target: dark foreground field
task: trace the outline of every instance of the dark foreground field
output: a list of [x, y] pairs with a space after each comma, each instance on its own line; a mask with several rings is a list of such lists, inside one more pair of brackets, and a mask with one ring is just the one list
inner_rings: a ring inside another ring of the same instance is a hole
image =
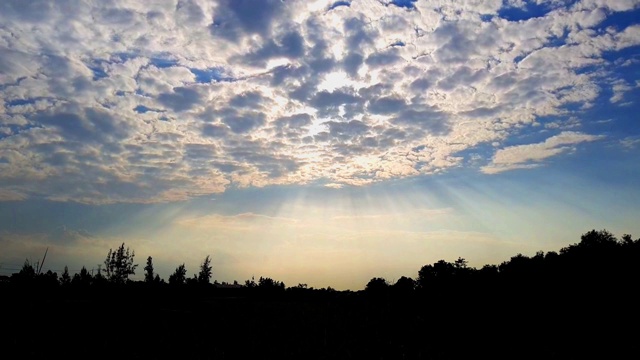
[[85, 270], [72, 277], [38, 273], [28, 264], [8, 281], [0, 281], [0, 308], [2, 312], [0, 358], [111, 359], [513, 359], [640, 359], [640, 239], [633, 240], [629, 234], [618, 240], [608, 232], [593, 230], [583, 235], [580, 242], [554, 252], [527, 257], [519, 254], [497, 266], [488, 264], [480, 269], [470, 268], [461, 257], [452, 263], [442, 260], [419, 269], [417, 280], [402, 277], [393, 285], [381, 278], [372, 278], [363, 291], [337, 291], [330, 289], [308, 289], [303, 285], [286, 288], [283, 283], [266, 278], [229, 288], [209, 283], [210, 272], [190, 282], [170, 277], [169, 284], [150, 274], [144, 282], [129, 281], [125, 278], [92, 276]]
[[197, 290], [176, 292], [170, 289], [140, 290], [111, 288], [80, 292], [66, 292], [58, 288], [48, 293], [22, 289], [20, 293], [3, 292], [2, 353], [13, 355], [2, 358], [162, 359], [166, 358], [203, 359], [293, 358], [298, 359], [454, 359], [488, 358], [513, 359], [580, 359], [587, 358], [640, 359], [638, 296], [630, 289], [617, 286], [608, 293], [591, 293], [588, 288], [547, 291], [532, 290], [503, 292], [496, 288], [486, 292], [476, 289], [474, 294], [455, 291], [445, 294], [415, 294], [348, 292], [305, 290], [275, 294], [261, 294], [244, 291]]

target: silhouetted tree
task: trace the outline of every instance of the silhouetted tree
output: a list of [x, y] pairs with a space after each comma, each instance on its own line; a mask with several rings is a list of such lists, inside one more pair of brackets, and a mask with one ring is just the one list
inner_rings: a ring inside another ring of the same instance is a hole
[[570, 245], [567, 247], [563, 247], [560, 251], [560, 255], [584, 254], [584, 252], [592, 253], [595, 252], [609, 251], [619, 246], [620, 244], [615, 236], [606, 230], [596, 230], [594, 229], [582, 235], [580, 243]]
[[447, 262], [443, 260], [440, 260], [432, 265], [426, 265], [421, 268], [418, 273], [418, 277], [417, 282], [418, 287], [422, 289], [426, 289], [430, 285], [439, 285], [450, 281], [453, 277], [456, 271], [456, 267], [451, 263]]
[[493, 264], [486, 264], [480, 269], [475, 272], [476, 286], [482, 286], [484, 291], [488, 291], [490, 290], [487, 286], [496, 284], [499, 278], [499, 273], [498, 266]]
[[98, 264], [98, 268], [97, 272], [93, 277], [92, 285], [101, 286], [107, 283], [108, 281], [102, 274], [101, 264]]
[[210, 264], [211, 260], [209, 255], [207, 255], [200, 267], [200, 270], [197, 279], [199, 284], [210, 284], [210, 279], [212, 275], [212, 268]]
[[30, 283], [34, 281], [36, 277], [36, 271], [33, 265], [29, 262], [26, 258], [20, 271], [11, 275], [11, 280], [16, 283], [22, 283], [20, 284]]
[[174, 273], [169, 276], [169, 284], [174, 285], [181, 285], [185, 283], [186, 281], [186, 271], [185, 264], [183, 263], [176, 268]]
[[389, 286], [388, 282], [384, 278], [380, 277], [374, 277], [369, 281], [365, 287], [365, 291], [372, 293], [378, 293], [383, 292], [387, 290]]
[[246, 280], [245, 283], [245, 287], [248, 288], [253, 288], [257, 287], [257, 285], [254, 279], [254, 277], [252, 277], [251, 280]]
[[23, 278], [27, 278], [31, 279], [35, 278], [36, 274], [36, 271], [33, 265], [27, 260], [26, 259], [19, 273]]
[[595, 229], [586, 233], [581, 236], [581, 241], [577, 246], [588, 248], [600, 247], [601, 248], [605, 246], [613, 246], [617, 245], [617, 240], [615, 236], [607, 230], [603, 230], [597, 231]]
[[486, 264], [479, 270], [482, 275], [488, 275], [490, 276], [497, 275], [499, 271], [497, 266], [493, 264]]
[[134, 264], [134, 259], [135, 253], [128, 248], [125, 249], [125, 245], [123, 242], [120, 247], [114, 251], [111, 248], [104, 262], [105, 266], [104, 272], [105, 272], [109, 281], [113, 283], [120, 284], [127, 283], [129, 275], [134, 275], [137, 264]]
[[409, 293], [413, 291], [415, 287], [415, 281], [411, 278], [403, 276], [402, 275], [393, 285], [393, 290], [398, 293], [402, 293], [404, 294]]
[[527, 256], [520, 253], [516, 255], [511, 257], [509, 261], [502, 262], [498, 267], [500, 272], [503, 274], [511, 276], [524, 275], [528, 275], [531, 269], [530, 262], [531, 259]]
[[62, 274], [60, 278], [60, 284], [63, 286], [67, 286], [71, 284], [71, 280], [72, 280], [68, 270], [68, 266], [65, 266]]
[[257, 287], [260, 291], [264, 291], [268, 293], [272, 293], [270, 292], [285, 290], [285, 285], [283, 282], [274, 280], [274, 279], [267, 277], [260, 277], [258, 282]]
[[145, 270], [145, 274], [144, 281], [149, 284], [154, 282], [154, 269], [153, 265], [152, 258], [150, 255], [147, 259], [146, 265], [144, 269]]
[[197, 285], [199, 283], [198, 280], [198, 276], [197, 274], [193, 274], [193, 276], [188, 278], [186, 278], [186, 284], [189, 285]]
[[72, 283], [75, 286], [87, 287], [91, 285], [93, 282], [93, 277], [89, 271], [83, 266], [79, 273], [77, 273], [73, 276]]
[[40, 284], [49, 287], [57, 287], [59, 284], [58, 276], [57, 273], [50, 270], [49, 270], [45, 273], [37, 275], [39, 285]]
[[467, 266], [468, 262], [463, 258], [459, 257], [454, 263], [454, 268], [457, 269], [465, 269], [469, 268]]

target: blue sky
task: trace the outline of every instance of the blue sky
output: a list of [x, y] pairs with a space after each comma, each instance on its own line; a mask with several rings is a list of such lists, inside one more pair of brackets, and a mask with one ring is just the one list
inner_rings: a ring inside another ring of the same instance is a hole
[[150, 3], [134, 1], [0, 1], [0, 273], [9, 274], [26, 259], [37, 261], [48, 247], [46, 270], [97, 268], [110, 249], [124, 243], [134, 250], [141, 270], [148, 255], [153, 257], [157, 272], [165, 279], [183, 262], [192, 275], [206, 255], [212, 255], [215, 280], [229, 281], [268, 276], [292, 284], [359, 290], [375, 275], [392, 281], [402, 276], [415, 276], [421, 265], [464, 257], [473, 266], [497, 264], [518, 253], [532, 255], [537, 251], [555, 251], [579, 240], [581, 234], [594, 228], [638, 236], [640, 113], [640, 1], [384, 1], [227, 1], [185, 0]]

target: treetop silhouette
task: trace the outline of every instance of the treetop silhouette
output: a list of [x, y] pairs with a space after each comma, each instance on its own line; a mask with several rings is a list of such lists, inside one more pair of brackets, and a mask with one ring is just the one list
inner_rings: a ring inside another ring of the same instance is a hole
[[105, 269], [102, 270], [106, 273], [107, 280], [116, 284], [123, 284], [127, 282], [130, 275], [134, 275], [137, 264], [134, 264], [134, 259], [135, 253], [128, 248], [125, 249], [124, 241], [115, 251], [110, 249], [104, 262]]

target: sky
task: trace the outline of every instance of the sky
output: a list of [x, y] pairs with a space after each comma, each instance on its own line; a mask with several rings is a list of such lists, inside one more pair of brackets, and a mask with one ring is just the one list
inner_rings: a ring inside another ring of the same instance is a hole
[[617, 236], [640, 236], [640, 101], [640, 0], [525, 1], [521, 0], [355, 0], [351, 1], [229, 0], [4, 0], [0, 2], [0, 275], [16, 272], [26, 260], [39, 262], [47, 250], [44, 270], [77, 272], [83, 266], [96, 271], [108, 252], [123, 243], [134, 251], [138, 269], [132, 279], [142, 279], [146, 258], [151, 255], [156, 272], [165, 280], [182, 263], [191, 277], [208, 254], [212, 258], [213, 280], [229, 282], [269, 276], [286, 284], [359, 290], [374, 276], [393, 282], [402, 276], [416, 277], [422, 265], [465, 258], [472, 267], [501, 263], [518, 254], [554, 251], [580, 241], [580, 235], [592, 229], [607, 229]]

